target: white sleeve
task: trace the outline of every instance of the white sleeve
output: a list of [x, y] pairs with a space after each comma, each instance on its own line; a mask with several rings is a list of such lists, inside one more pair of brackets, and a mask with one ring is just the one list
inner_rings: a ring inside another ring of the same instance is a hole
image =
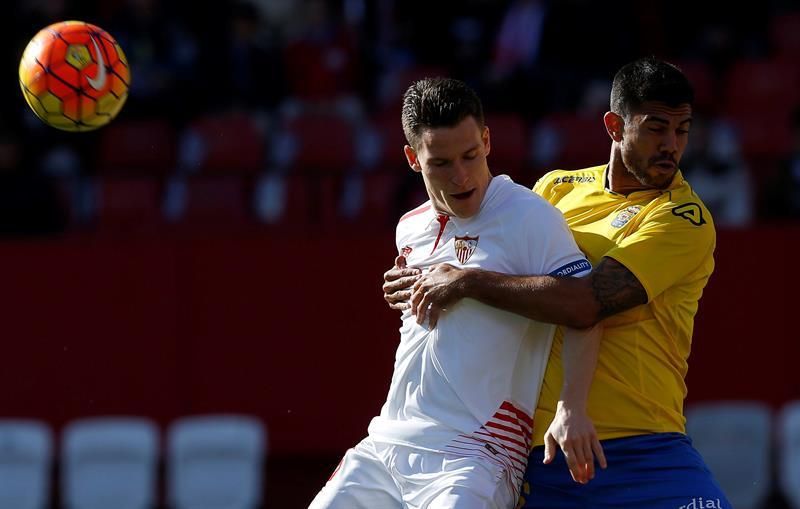
[[523, 219], [523, 228], [524, 234], [520, 235], [522, 256], [527, 259], [529, 264], [526, 268], [529, 274], [543, 275], [584, 277], [589, 274], [592, 268], [591, 264], [578, 247], [570, 230], [561, 212], [550, 204], [543, 201], [538, 207], [531, 207]]

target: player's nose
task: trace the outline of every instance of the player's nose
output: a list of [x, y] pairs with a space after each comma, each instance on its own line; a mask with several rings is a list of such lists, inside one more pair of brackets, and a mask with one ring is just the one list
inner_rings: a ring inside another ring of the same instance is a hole
[[672, 131], [668, 131], [662, 139], [661, 150], [665, 152], [673, 153], [677, 151], [678, 147], [678, 137], [676, 133]]
[[469, 174], [468, 170], [465, 166], [461, 161], [457, 161], [454, 163], [453, 174], [451, 180], [451, 182], [457, 186], [462, 187], [468, 183], [469, 179]]

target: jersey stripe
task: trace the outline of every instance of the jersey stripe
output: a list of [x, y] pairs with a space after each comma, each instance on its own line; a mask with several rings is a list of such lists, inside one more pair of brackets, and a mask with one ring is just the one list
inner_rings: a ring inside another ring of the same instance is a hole
[[408, 212], [401, 217], [398, 222], [401, 222], [409, 218], [427, 211], [431, 208], [431, 204], [424, 204], [413, 210]]
[[482, 426], [471, 434], [461, 434], [445, 447], [444, 451], [462, 456], [469, 456], [482, 457], [499, 464], [510, 474], [508, 481], [516, 493], [521, 484], [524, 472], [527, 466], [528, 456], [531, 446], [531, 432], [533, 425], [533, 421], [530, 415], [509, 401], [504, 401], [492, 417]]

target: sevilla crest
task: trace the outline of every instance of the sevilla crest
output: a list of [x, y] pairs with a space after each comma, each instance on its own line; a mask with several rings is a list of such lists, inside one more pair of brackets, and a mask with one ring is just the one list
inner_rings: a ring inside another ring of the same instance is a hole
[[461, 264], [466, 264], [476, 249], [479, 240], [479, 236], [471, 237], [467, 236], [461, 237], [455, 236], [454, 246], [456, 255]]

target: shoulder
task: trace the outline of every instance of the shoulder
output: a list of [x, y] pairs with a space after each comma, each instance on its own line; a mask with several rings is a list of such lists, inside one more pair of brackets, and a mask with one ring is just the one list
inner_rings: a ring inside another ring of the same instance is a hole
[[425, 213], [429, 211], [432, 205], [430, 201], [426, 201], [426, 202], [411, 210], [402, 215], [398, 221], [398, 225], [405, 223], [403, 222], [412, 223], [418, 221], [425, 216]]
[[504, 186], [502, 204], [503, 214], [523, 219], [529, 219], [533, 216], [537, 216], [544, 219], [552, 215], [562, 218], [561, 213], [549, 202], [540, 195], [532, 191], [526, 187], [515, 183], [509, 180]]
[[577, 170], [556, 170], [548, 172], [538, 180], [533, 189], [538, 194], [547, 198], [549, 194], [566, 192], [578, 185], [595, 183], [602, 178], [605, 167], [605, 165], [593, 167]]
[[413, 231], [417, 231], [426, 225], [430, 218], [430, 212], [432, 205], [429, 200], [424, 203], [402, 215], [398, 221], [396, 232], [398, 238]]
[[702, 200], [685, 180], [679, 186], [667, 191], [657, 200], [657, 204], [647, 215], [646, 220], [654, 222], [665, 229], [682, 232], [682, 234], [696, 240], [702, 240], [713, 243], [716, 237], [715, 227], [712, 215]]

